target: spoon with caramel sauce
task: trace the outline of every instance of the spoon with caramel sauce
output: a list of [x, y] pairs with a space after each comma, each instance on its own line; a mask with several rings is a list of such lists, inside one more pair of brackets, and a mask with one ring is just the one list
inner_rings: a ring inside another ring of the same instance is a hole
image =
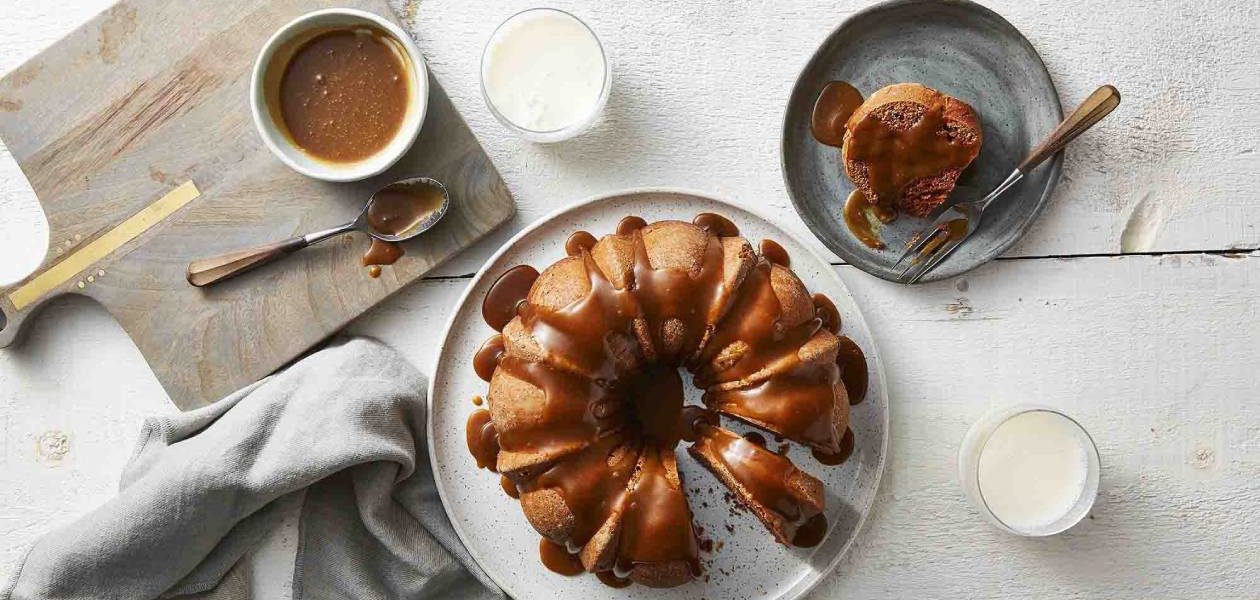
[[373, 243], [361, 261], [373, 278], [380, 275], [380, 265], [392, 264], [405, 253], [400, 243], [412, 239], [430, 229], [445, 216], [450, 203], [449, 194], [445, 186], [436, 180], [425, 177], [414, 177], [391, 183], [373, 194], [358, 216], [353, 221], [333, 228], [191, 262], [188, 267], [187, 280], [193, 286], [201, 287], [216, 283], [271, 262], [308, 246], [344, 233], [359, 231], [369, 236]]

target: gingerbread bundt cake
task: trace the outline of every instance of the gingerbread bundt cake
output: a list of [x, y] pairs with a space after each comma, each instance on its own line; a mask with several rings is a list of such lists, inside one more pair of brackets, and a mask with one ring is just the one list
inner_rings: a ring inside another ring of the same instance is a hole
[[[676, 460], [676, 446], [690, 441], [689, 454], [706, 467], [784, 544], [816, 545], [826, 532], [822, 483], [784, 456], [720, 426], [725, 415], [810, 448], [824, 464], [836, 464], [853, 442], [848, 430], [850, 395], [859, 400], [864, 391], [866, 363], [854, 344], [839, 335], [840, 317], [833, 304], [822, 295], [810, 296], [778, 244], [764, 240], [759, 255], [728, 219], [705, 213], [693, 222], [665, 221], [649, 224], [634, 216], [623, 220], [615, 234], [598, 239], [582, 231], [566, 243], [567, 256], [539, 273], [528, 265], [511, 268], [496, 281], [483, 300], [483, 317], [497, 331], [474, 357], [475, 371], [488, 382], [487, 409], [477, 410], [468, 421], [469, 446], [479, 465], [501, 473], [505, 490], [517, 498], [527, 519], [543, 537], [544, 562], [558, 572], [590, 571], [612, 586], [634, 582], [657, 587], [678, 586], [700, 575], [699, 543]], [[680, 367], [689, 370], [706, 407], [685, 405]], [[568, 555], [569, 567], [554, 567], [556, 549]], [[860, 381], [863, 389], [846, 390], [845, 381]]]

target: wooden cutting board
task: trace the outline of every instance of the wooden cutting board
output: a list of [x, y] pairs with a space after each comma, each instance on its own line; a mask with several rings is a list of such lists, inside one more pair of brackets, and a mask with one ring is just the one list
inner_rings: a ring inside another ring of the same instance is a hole
[[[508, 219], [515, 209], [504, 182], [437, 82], [432, 80], [426, 121], [412, 152], [384, 175], [356, 184], [325, 184], [292, 172], [269, 153], [256, 133], [249, 113], [247, 89], [253, 61], [263, 43], [280, 26], [302, 13], [331, 5], [357, 7], [395, 18], [384, 0], [307, 1], [303, 0], [124, 0], [0, 80], [0, 135], [34, 188], [51, 227], [48, 254], [40, 268], [23, 282], [0, 290], [0, 347], [12, 345], [26, 320], [48, 299], [67, 292], [89, 296], [104, 305], [130, 335], [177, 406], [187, 409], [205, 404], [270, 373]], [[410, 175], [427, 175], [445, 182], [453, 196], [450, 212], [433, 230], [405, 245], [405, 256], [378, 279], [370, 279], [358, 261], [369, 242], [360, 234], [346, 235], [210, 288], [198, 289], [184, 281], [189, 260], [333, 226], [353, 218], [374, 189], [391, 180]]]

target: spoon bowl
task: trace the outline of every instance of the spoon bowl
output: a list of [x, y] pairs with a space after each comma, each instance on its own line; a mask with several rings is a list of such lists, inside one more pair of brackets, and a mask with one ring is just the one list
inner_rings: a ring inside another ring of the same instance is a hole
[[[449, 207], [450, 199], [448, 189], [437, 180], [427, 177], [412, 177], [391, 183], [375, 192], [353, 223], [355, 229], [381, 241], [395, 243], [407, 241], [429, 230], [444, 217]], [[373, 206], [379, 206], [390, 198], [400, 197], [427, 198], [428, 204], [414, 214], [419, 216], [395, 233], [382, 232], [372, 221]]]

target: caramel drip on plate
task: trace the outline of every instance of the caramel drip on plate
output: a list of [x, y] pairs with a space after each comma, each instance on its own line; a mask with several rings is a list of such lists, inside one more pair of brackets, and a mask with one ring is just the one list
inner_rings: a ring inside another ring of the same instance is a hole
[[490, 287], [482, 303], [482, 313], [484, 321], [497, 331], [501, 331], [517, 314], [518, 307], [526, 298], [531, 287], [539, 276], [538, 271], [529, 265], [519, 265], [503, 273]]
[[636, 231], [646, 227], [647, 223], [643, 218], [636, 216], [627, 216], [620, 220], [615, 230], [617, 235], [629, 235]]
[[831, 81], [823, 88], [816, 101], [811, 114], [811, 132], [816, 140], [820, 143], [838, 148], [842, 146], [847, 121], [864, 101], [862, 94], [849, 83], [842, 81]]
[[883, 249], [885, 245], [879, 235], [880, 226], [892, 222], [897, 215], [894, 209], [889, 206], [872, 204], [860, 190], [854, 190], [848, 197], [845, 203], [843, 211], [843, 218], [847, 228], [853, 236], [869, 248], [876, 249]]
[[698, 440], [700, 428], [706, 425], [711, 426], [718, 426], [720, 422], [719, 414], [699, 406], [689, 405], [683, 407], [680, 413], [678, 437], [683, 441], [694, 442]]
[[786, 250], [778, 243], [769, 239], [763, 239], [760, 243], [760, 254], [770, 262], [786, 268], [790, 268], [791, 262], [790, 256]]
[[780, 519], [779, 532], [789, 540], [794, 540], [800, 527], [821, 514], [816, 507], [802, 500], [792, 493], [793, 479], [804, 476], [790, 460], [765, 448], [765, 440], [749, 439], [720, 428], [705, 428], [696, 449], [717, 459], [740, 485], [748, 497], [743, 499], [771, 512]]
[[824, 514], [817, 514], [800, 526], [791, 542], [793, 546], [808, 548], [817, 546], [826, 536], [828, 529], [828, 523]]
[[590, 233], [586, 231], [577, 231], [566, 240], [565, 247], [566, 256], [580, 256], [583, 251], [589, 252], [597, 242], [596, 238]]
[[628, 578], [617, 577], [612, 570], [596, 572], [597, 579], [606, 586], [617, 589], [629, 586], [633, 582]]
[[847, 429], [845, 434], [842, 439], [839, 451], [833, 453], [822, 451], [816, 448], [811, 451], [814, 458], [824, 465], [833, 466], [839, 465], [845, 462], [851, 455], [855, 446], [855, 438], [852, 429]]
[[470, 452], [475, 459], [478, 468], [484, 468], [497, 472], [496, 468], [499, 451], [498, 435], [489, 412], [483, 409], [478, 409], [471, 414], [466, 425], [467, 444]]
[[519, 499], [520, 493], [516, 485], [516, 483], [506, 476], [500, 476], [500, 485], [504, 492], [510, 497], [514, 499]]
[[864, 354], [860, 347], [848, 337], [840, 336], [840, 349], [836, 361], [841, 370], [841, 378], [847, 393], [850, 404], [855, 405], [861, 403], [864, 399], [867, 391], [869, 374]]
[[732, 222], [724, 216], [713, 213], [702, 213], [693, 218], [693, 223], [709, 232], [711, 234], [720, 237], [734, 237], [740, 234], [738, 227]]
[[851, 160], [862, 161], [867, 164], [867, 176], [871, 190], [880, 204], [888, 204], [901, 197], [907, 185], [918, 179], [937, 176], [943, 172], [965, 168], [975, 156], [975, 146], [955, 141], [948, 133], [944, 116], [944, 102], [939, 102], [929, 107], [915, 123], [906, 129], [895, 129], [873, 113], [849, 125], [850, 135], [845, 148], [845, 157]]
[[633, 482], [621, 529], [614, 573], [618, 575], [631, 573], [639, 564], [665, 564], [685, 562], [693, 576], [700, 576], [699, 552], [696, 534], [693, 527], [692, 518], [676, 467], [673, 451], [652, 446], [645, 449]]
[[545, 538], [541, 538], [539, 547], [540, 559], [544, 566], [553, 572], [566, 576], [575, 576], [585, 571], [577, 554], [569, 552], [565, 545], [555, 543]]
[[816, 315], [820, 320], [823, 328], [834, 334], [838, 334], [841, 330], [842, 322], [841, 316], [837, 308], [831, 299], [823, 293], [815, 293], [812, 298], [815, 309]]
[[666, 447], [672, 447], [677, 444], [683, 433], [681, 430], [684, 395], [683, 383], [676, 368], [663, 364], [654, 364], [647, 367], [643, 373], [633, 378], [624, 389], [628, 401], [633, 403], [634, 410], [630, 411], [641, 435], [645, 438]]
[[494, 372], [505, 353], [504, 340], [501, 334], [495, 334], [486, 340], [474, 356], [473, 363], [474, 371], [483, 381], [490, 382]]

